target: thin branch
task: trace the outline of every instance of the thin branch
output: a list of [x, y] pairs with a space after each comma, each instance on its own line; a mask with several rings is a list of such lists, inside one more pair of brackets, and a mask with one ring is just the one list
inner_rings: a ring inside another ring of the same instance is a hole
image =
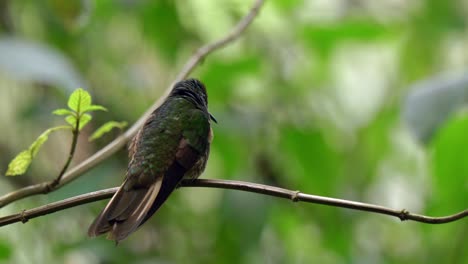
[[33, 209], [25, 210], [19, 213], [6, 216], [0, 218], [0, 226], [5, 226], [13, 223], [20, 222], [26, 223], [30, 219], [53, 213], [59, 211], [69, 208], [84, 204], [109, 198], [116, 192], [118, 188], [116, 187], [88, 193], [72, 197], [59, 201], [44, 205]]
[[181, 80], [188, 76], [198, 63], [204, 59], [207, 55], [213, 51], [221, 48], [240, 37], [240, 36], [253, 21], [258, 14], [262, 5], [263, 5], [264, 0], [257, 0], [249, 12], [231, 31], [226, 37], [217, 41], [202, 47], [198, 49], [195, 53], [184, 66], [181, 71], [176, 78], [176, 82]]
[[[204, 58], [211, 53], [223, 47], [239, 38], [242, 34], [252, 22], [257, 15], [265, 0], [257, 0], [249, 12], [233, 29], [230, 33], [217, 41], [199, 48], [186, 63], [171, 85], [166, 89], [164, 93], [125, 133], [114, 140], [89, 158], [77, 165], [64, 174], [60, 182], [55, 186], [54, 190], [59, 188], [69, 183], [82, 175], [86, 172], [111, 156], [124, 146], [136, 133], [150, 114], [158, 107], [159, 107], [170, 92], [174, 83], [179, 81], [185, 79]], [[15, 201], [31, 196], [41, 194], [48, 193], [51, 182], [44, 182], [19, 189], [4, 195], [0, 197], [0, 208], [1, 208]]]
[[[181, 186], [184, 187], [203, 187], [227, 189], [238, 190], [255, 193], [287, 199], [296, 202], [302, 201], [303, 202], [327, 205], [332, 206], [393, 216], [398, 218], [403, 221], [410, 220], [430, 224], [440, 224], [452, 222], [463, 219], [468, 216], [468, 209], [452, 215], [440, 217], [433, 217], [411, 213], [405, 209], [401, 210], [397, 210], [377, 205], [314, 195], [302, 193], [300, 192], [272, 186], [248, 182], [225, 180], [203, 179], [199, 179], [194, 181], [184, 181]], [[0, 226], [3, 226], [18, 222], [24, 223], [33, 218], [49, 214], [69, 208], [88, 203], [109, 198], [116, 192], [118, 188], [110, 188], [73, 197], [28, 210], [25, 210], [19, 213], [0, 218]]]
[[72, 132], [72, 142], [70, 151], [66, 162], [59, 174], [57, 178], [54, 180], [48, 185], [47, 192], [53, 191], [60, 182], [63, 176], [67, 170], [74, 156], [75, 151], [78, 140], [79, 132], [80, 120], [80, 116], [78, 113], [76, 119], [75, 127]]

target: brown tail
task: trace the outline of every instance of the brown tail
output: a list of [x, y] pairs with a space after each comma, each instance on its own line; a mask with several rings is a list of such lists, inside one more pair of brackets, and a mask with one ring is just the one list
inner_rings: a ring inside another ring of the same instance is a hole
[[124, 239], [130, 234], [135, 231], [146, 218], [148, 212], [154, 203], [162, 185], [162, 177], [160, 177], [152, 184], [147, 188], [125, 190], [125, 182], [119, 189], [109, 202], [108, 204], [90, 226], [87, 234], [92, 237], [100, 235], [109, 232], [108, 238], [116, 241], [117, 242]]
[[182, 179], [187, 170], [177, 162], [174, 162], [169, 168], [164, 177], [158, 177], [156, 181], [146, 188], [125, 188], [126, 180], [122, 185], [103, 210], [90, 226], [87, 234], [92, 237], [104, 234], [109, 232], [108, 238], [117, 242], [124, 239], [152, 216], [166, 200]]

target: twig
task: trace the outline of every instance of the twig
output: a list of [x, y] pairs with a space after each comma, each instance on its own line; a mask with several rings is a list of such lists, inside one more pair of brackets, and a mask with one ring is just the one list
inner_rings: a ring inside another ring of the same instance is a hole
[[46, 192], [54, 191], [56, 187], [60, 182], [63, 176], [67, 170], [73, 158], [78, 140], [79, 132], [80, 121], [80, 117], [79, 114], [76, 118], [76, 120], [75, 127], [72, 132], [72, 142], [70, 151], [66, 162], [59, 174], [57, 178], [48, 184]]
[[[136, 133], [150, 114], [158, 107], [159, 107], [170, 92], [172, 88], [173, 84], [187, 77], [200, 62], [209, 54], [221, 48], [239, 38], [242, 34], [252, 22], [257, 15], [264, 1], [265, 0], [257, 0], [247, 15], [235, 26], [231, 32], [219, 40], [207, 45], [203, 46], [196, 51], [183, 67], [179, 74], [176, 77], [173, 83], [166, 89], [164, 93], [125, 133], [117, 138], [93, 155], [64, 174], [60, 182], [55, 186], [54, 190], [59, 188], [69, 183], [77, 178], [109, 157], [123, 147]], [[49, 183], [46, 182], [27, 186], [4, 195], [0, 197], [0, 208], [13, 202], [30, 196], [47, 193], [49, 188]]]
[[231, 31], [226, 37], [217, 41], [202, 47], [198, 49], [195, 53], [184, 66], [176, 78], [176, 82], [181, 80], [188, 76], [198, 63], [203, 60], [206, 56], [214, 50], [220, 49], [229, 43], [237, 39], [246, 29], [250, 25], [254, 19], [258, 14], [262, 5], [263, 5], [264, 0], [257, 0], [249, 12]]
[[[463, 219], [468, 216], [468, 209], [452, 215], [440, 217], [433, 217], [411, 213], [405, 209], [401, 210], [397, 210], [377, 205], [346, 200], [307, 194], [300, 192], [272, 186], [254, 183], [238, 181], [206, 179], [200, 179], [195, 181], [189, 180], [182, 183], [181, 187], [203, 187], [227, 189], [238, 190], [288, 199], [294, 202], [305, 202], [339, 207], [388, 215], [396, 217], [403, 221], [410, 220], [430, 224], [440, 224], [452, 222]], [[23, 210], [22, 212], [0, 218], [0, 226], [3, 226], [18, 222], [26, 222], [30, 219], [45, 215], [76, 206], [104, 199], [109, 198], [116, 192], [118, 188], [110, 188], [73, 197], [28, 210]]]

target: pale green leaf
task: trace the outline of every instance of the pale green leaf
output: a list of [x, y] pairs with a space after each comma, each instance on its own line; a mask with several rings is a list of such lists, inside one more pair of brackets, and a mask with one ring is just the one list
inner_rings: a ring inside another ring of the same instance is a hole
[[92, 141], [101, 137], [106, 133], [107, 133], [113, 129], [113, 128], [117, 128], [122, 129], [127, 126], [127, 122], [123, 121], [123, 122], [110, 121], [104, 124], [100, 127], [89, 137], [89, 141]]
[[46, 130], [30, 145], [29, 150], [31, 154], [31, 158], [34, 158], [42, 145], [48, 140], [48, 137], [52, 132], [63, 129], [68, 129], [71, 127], [65, 126], [57, 126], [59, 127], [54, 127]]
[[[78, 131], [79, 130], [80, 130], [92, 119], [91, 115], [87, 114], [82, 114], [80, 118], [79, 127]], [[74, 130], [76, 127], [76, 125], [77, 121], [75, 116], [70, 115], [65, 118], [66, 122], [72, 126]]]
[[90, 121], [91, 121], [92, 117], [91, 115], [87, 114], [82, 114], [80, 118], [79, 128], [80, 132], [82, 128]]
[[70, 115], [66, 117], [65, 120], [67, 123], [71, 125], [74, 130], [76, 127], [76, 117], [74, 115]]
[[49, 134], [54, 131], [52, 129], [48, 129], [39, 136], [31, 145], [29, 149], [29, 150], [31, 154], [31, 158], [34, 158], [35, 154], [36, 155], [40, 148], [48, 139]]
[[20, 175], [25, 173], [32, 161], [32, 158], [30, 150], [26, 150], [21, 152], [9, 163], [7, 173], [6, 171], [6, 176], [15, 176]]
[[14, 176], [24, 174], [28, 168], [31, 163], [33, 158], [35, 157], [38, 152], [40, 148], [48, 139], [48, 137], [52, 132], [63, 129], [69, 129], [69, 126], [59, 126], [52, 128], [48, 129], [41, 134], [30, 146], [27, 150], [23, 151], [16, 156], [10, 163], [7, 170], [6, 175], [9, 176]]
[[81, 109], [85, 109], [91, 106], [91, 97], [89, 93], [81, 88], [79, 88], [73, 92], [70, 96], [68, 102], [68, 107], [78, 113], [80, 113], [84, 110]]
[[52, 112], [53, 114], [58, 115], [73, 115], [74, 113], [74, 112], [67, 109], [63, 109], [64, 108], [60, 109], [57, 109]]
[[81, 110], [81, 112], [98, 111], [106, 111], [108, 110], [104, 107], [100, 105], [91, 105]]

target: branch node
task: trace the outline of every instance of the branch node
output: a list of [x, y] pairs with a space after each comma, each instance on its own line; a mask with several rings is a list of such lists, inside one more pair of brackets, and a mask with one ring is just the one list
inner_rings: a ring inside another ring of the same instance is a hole
[[24, 224], [29, 220], [26, 215], [26, 209], [22, 210], [20, 217], [20, 221]]
[[47, 194], [53, 191], [58, 184], [58, 183], [55, 178], [55, 180], [45, 183], [42, 194]]
[[404, 209], [402, 210], [401, 210], [398, 216], [401, 221], [403, 221], [408, 220], [408, 216], [410, 213], [408, 210]]
[[302, 193], [298, 190], [297, 190], [293, 192], [291, 196], [291, 200], [294, 202], [298, 202], [299, 200], [299, 194]]

